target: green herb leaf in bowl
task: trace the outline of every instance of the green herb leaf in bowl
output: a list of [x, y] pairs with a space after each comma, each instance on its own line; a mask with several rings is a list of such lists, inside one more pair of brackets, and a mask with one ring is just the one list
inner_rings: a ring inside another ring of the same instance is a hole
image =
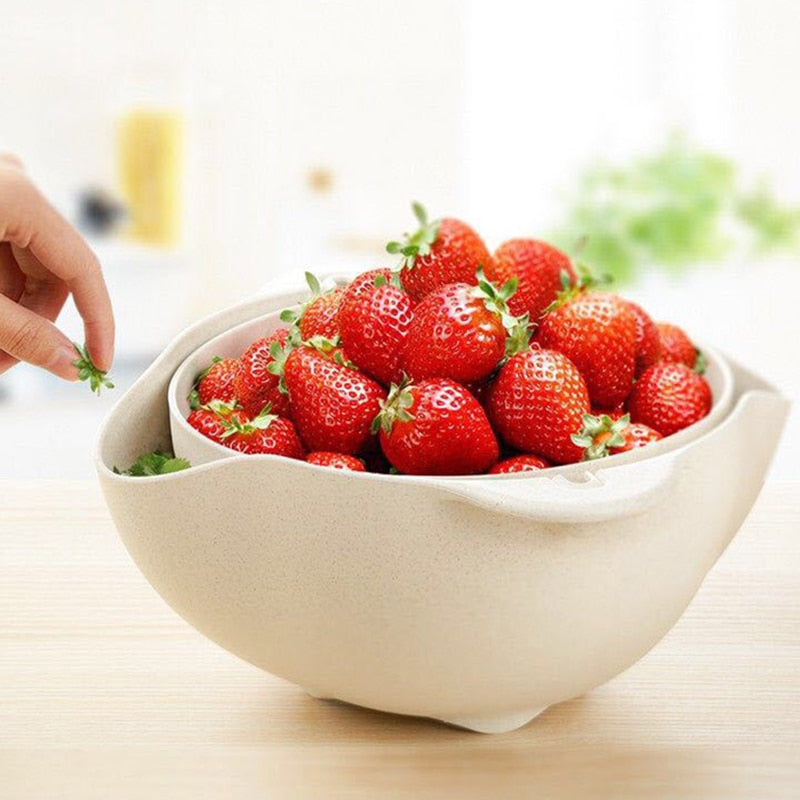
[[189, 461], [161, 451], [141, 454], [137, 459], [128, 469], [121, 471], [115, 466], [113, 471], [117, 474], [135, 477], [143, 477], [167, 474], [187, 469], [191, 466]]

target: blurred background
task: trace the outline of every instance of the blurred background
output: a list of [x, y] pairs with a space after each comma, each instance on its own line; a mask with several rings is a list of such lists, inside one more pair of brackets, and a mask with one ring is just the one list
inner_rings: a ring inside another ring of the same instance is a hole
[[[94, 0], [0, 0], [3, 35], [0, 50], [0, 149], [18, 153], [39, 185], [85, 234], [103, 262], [119, 321], [114, 391], [99, 398], [23, 365], [0, 377], [0, 476], [89, 477], [95, 433], [106, 410], [177, 332], [197, 318], [303, 271], [357, 270], [391, 262], [383, 244], [411, 227], [409, 200], [420, 199], [434, 215], [458, 215], [475, 226], [492, 248], [511, 236], [551, 237], [568, 249], [588, 235], [583, 259], [617, 278], [620, 290], [643, 303], [656, 319], [681, 323], [694, 338], [720, 347], [800, 399], [800, 368], [797, 357], [800, 232], [800, 95], [794, 88], [800, 69], [800, 4], [794, 0], [620, 0], [517, 3], [503, 0], [412, 0], [389, 2], [167, 0], [111, 3]], [[796, 411], [773, 474], [800, 475], [789, 451], [800, 446], [800, 424]], [[62, 320], [70, 337], [83, 340], [73, 309]]]

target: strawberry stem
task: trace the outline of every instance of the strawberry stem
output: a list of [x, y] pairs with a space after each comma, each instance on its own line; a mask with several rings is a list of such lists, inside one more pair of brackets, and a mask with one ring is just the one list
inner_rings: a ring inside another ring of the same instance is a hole
[[372, 422], [371, 431], [374, 434], [381, 430], [388, 435], [396, 421], [408, 422], [414, 419], [414, 415], [407, 410], [415, 403], [410, 391], [413, 385], [408, 376], [404, 375], [399, 384], [393, 383], [385, 400], [381, 401], [381, 409]]

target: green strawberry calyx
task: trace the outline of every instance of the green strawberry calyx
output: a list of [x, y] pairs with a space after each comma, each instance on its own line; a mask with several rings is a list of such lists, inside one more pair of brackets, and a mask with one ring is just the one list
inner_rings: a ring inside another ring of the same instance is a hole
[[604, 287], [611, 283], [611, 275], [596, 275], [589, 266], [582, 262], [576, 262], [574, 266], [577, 276], [577, 280], [573, 280], [569, 272], [563, 268], [560, 272], [560, 278], [561, 288], [552, 302], [542, 311], [542, 317], [555, 309], [566, 304], [588, 290]]
[[298, 326], [306, 310], [310, 304], [323, 295], [336, 290], [334, 289], [323, 291], [320, 281], [313, 273], [306, 271], [304, 274], [311, 296], [304, 302], [295, 307], [284, 309], [280, 314], [280, 319], [289, 325], [294, 328]]
[[81, 381], [88, 381], [92, 391], [99, 395], [103, 387], [110, 389], [114, 389], [114, 383], [107, 377], [107, 372], [98, 368], [94, 363], [86, 347], [73, 342], [73, 345], [79, 357], [72, 363], [78, 370], [78, 379]]
[[190, 468], [191, 464], [187, 459], [175, 457], [172, 453], [156, 450], [156, 451], [140, 455], [128, 469], [120, 471], [116, 466], [112, 469], [115, 474], [136, 477], [145, 477], [168, 474]]
[[584, 449], [583, 460], [594, 460], [608, 456], [611, 448], [622, 447], [627, 443], [624, 433], [630, 423], [630, 415], [626, 414], [615, 420], [605, 414], [598, 415], [586, 414], [582, 418], [582, 429], [576, 434], [571, 434], [572, 443]]
[[392, 383], [388, 394], [385, 400], [381, 401], [381, 409], [374, 419], [371, 426], [371, 432], [375, 434], [382, 430], [386, 435], [390, 434], [395, 422], [411, 422], [415, 416], [408, 410], [414, 405], [414, 398], [410, 391], [413, 385], [410, 379], [404, 375], [400, 383]]
[[269, 402], [257, 416], [246, 422], [241, 422], [236, 416], [229, 413], [232, 408], [223, 404], [224, 409], [211, 408], [211, 410], [215, 411], [225, 430], [221, 437], [225, 439], [237, 434], [243, 434], [248, 435], [260, 430], [266, 430], [279, 417], [271, 413], [271, 405]]
[[441, 219], [429, 221], [426, 209], [419, 202], [412, 202], [412, 211], [419, 224], [417, 231], [412, 234], [405, 234], [402, 242], [392, 241], [385, 246], [388, 253], [402, 256], [398, 269], [412, 269], [415, 265], [417, 258], [424, 257], [430, 254], [432, 246], [438, 238]]
[[508, 306], [508, 300], [513, 296], [517, 289], [518, 281], [515, 276], [510, 279], [498, 289], [493, 283], [486, 278], [482, 266], [476, 272], [477, 285], [472, 289], [472, 296], [481, 299], [488, 311], [498, 314], [507, 333], [505, 348], [505, 357], [509, 358], [517, 353], [524, 351], [528, 346], [530, 338], [530, 319], [528, 313], [518, 317], [511, 313]]
[[300, 344], [299, 330], [293, 326], [284, 346], [278, 341], [274, 341], [270, 344], [269, 351], [271, 360], [266, 367], [267, 371], [279, 378], [278, 388], [281, 393], [288, 394], [288, 390], [285, 381], [284, 376], [286, 361], [289, 355], [293, 349]]
[[303, 344], [314, 349], [322, 355], [328, 358], [338, 365], [351, 369], [357, 369], [356, 365], [346, 357], [341, 347], [341, 341], [339, 335], [332, 339], [318, 335], [305, 340]]
[[374, 281], [375, 288], [378, 289], [386, 285], [390, 285], [398, 289], [403, 289], [399, 271], [391, 271], [389, 279], [383, 274], [378, 274]]
[[700, 375], [704, 374], [707, 368], [707, 361], [703, 353], [699, 348], [695, 348], [696, 358], [694, 368], [694, 372]]

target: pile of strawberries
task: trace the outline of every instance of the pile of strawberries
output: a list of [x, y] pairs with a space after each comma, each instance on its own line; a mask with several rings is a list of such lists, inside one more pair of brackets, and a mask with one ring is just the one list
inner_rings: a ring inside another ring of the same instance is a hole
[[242, 453], [270, 453], [342, 469], [437, 475], [519, 472], [598, 458], [644, 446], [695, 423], [709, 412], [713, 396], [702, 374], [704, 359], [684, 332], [671, 324], [656, 325], [642, 308], [600, 288], [560, 250], [539, 240], [513, 239], [491, 254], [473, 228], [454, 218], [429, 221], [423, 208], [414, 204], [419, 230], [386, 248], [401, 259], [397, 268], [365, 271], [346, 286], [326, 291], [308, 274], [312, 297], [300, 307], [281, 313], [286, 326], [253, 343], [239, 358], [216, 360], [196, 379], [188, 422], [204, 435]]

